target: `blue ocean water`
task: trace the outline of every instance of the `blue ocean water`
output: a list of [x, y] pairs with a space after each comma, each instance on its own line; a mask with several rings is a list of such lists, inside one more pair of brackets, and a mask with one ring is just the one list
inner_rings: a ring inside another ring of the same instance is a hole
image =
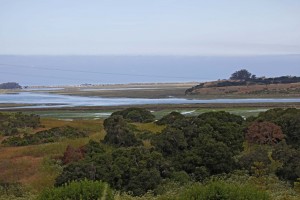
[[241, 69], [245, 69], [258, 76], [272, 77], [276, 76], [291, 75], [300, 76], [300, 55], [245, 56], [8, 56], [2, 55], [0, 58], [0, 82], [14, 81], [19, 83], [24, 86], [29, 85], [74, 85], [87, 83], [92, 84], [132, 83], [159, 82], [181, 82], [194, 81], [198, 82], [229, 78], [232, 73]]

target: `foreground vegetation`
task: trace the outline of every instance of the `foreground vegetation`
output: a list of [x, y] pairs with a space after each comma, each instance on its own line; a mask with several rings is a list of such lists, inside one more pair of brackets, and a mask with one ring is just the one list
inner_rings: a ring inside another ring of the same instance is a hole
[[[56, 195], [75, 195], [73, 199], [83, 198], [96, 199], [103, 195], [104, 187], [108, 193], [107, 199], [111, 198], [120, 199], [300, 199], [300, 185], [299, 181], [300, 173], [300, 111], [296, 109], [274, 109], [261, 113], [257, 116], [245, 119], [240, 116], [224, 112], [210, 112], [201, 114], [197, 116], [186, 116], [176, 112], [172, 112], [155, 122], [150, 112], [132, 109], [114, 113], [103, 122], [99, 120], [73, 121], [69, 122], [50, 119], [42, 119], [39, 126], [33, 129], [31, 135], [39, 134], [40, 127], [51, 133], [50, 128], [71, 126], [75, 136], [78, 129], [87, 131], [85, 137], [70, 138], [62, 136], [59, 140], [55, 140], [50, 143], [18, 147], [0, 147], [0, 170], [2, 198], [23, 198], [28, 199], [32, 198], [49, 199]], [[9, 168], [6, 161], [13, 162], [18, 167], [18, 171]], [[101, 184], [95, 194], [91, 194], [89, 188], [96, 187], [97, 184]], [[91, 198], [87, 195], [96, 195]], [[74, 191], [69, 193], [65, 190]], [[17, 136], [8, 136], [12, 138]]]

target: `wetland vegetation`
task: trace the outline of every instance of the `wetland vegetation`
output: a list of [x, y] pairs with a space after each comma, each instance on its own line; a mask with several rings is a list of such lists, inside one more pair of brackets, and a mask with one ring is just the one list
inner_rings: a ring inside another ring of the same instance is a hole
[[[54, 197], [78, 199], [81, 194], [89, 199], [96, 199], [105, 195], [107, 199], [208, 199], [217, 194], [230, 199], [299, 199], [299, 162], [300, 156], [299, 121], [300, 111], [296, 109], [283, 109], [279, 108], [267, 110], [244, 118], [238, 115], [223, 111], [212, 111], [206, 110], [202, 113], [191, 115], [184, 114], [177, 112], [166, 111], [162, 116], [143, 108], [132, 108], [119, 110], [106, 119], [75, 119], [71, 121], [65, 121], [47, 118], [39, 118], [35, 115], [19, 113], [1, 113], [9, 117], [3, 118], [2, 123], [16, 115], [23, 116], [24, 122], [39, 119], [37, 124], [26, 123], [16, 129], [26, 129], [27, 133], [20, 131], [13, 135], [2, 135], [2, 144], [0, 148], [1, 199], [50, 199]], [[29, 143], [18, 147], [10, 146], [5, 142], [12, 138], [27, 139], [40, 138], [39, 142]], [[71, 138], [64, 132], [77, 135]], [[81, 191], [81, 193], [69, 192], [74, 190]], [[89, 189], [97, 187], [100, 191]], [[86, 134], [81, 134], [80, 130], [84, 130]], [[48, 135], [51, 141], [47, 139]]]

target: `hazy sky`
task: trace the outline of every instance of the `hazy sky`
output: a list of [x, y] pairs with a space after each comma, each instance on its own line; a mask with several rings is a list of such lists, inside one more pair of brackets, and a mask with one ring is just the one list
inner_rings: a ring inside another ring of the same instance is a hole
[[33, 54], [56, 55], [93, 55], [97, 54], [148, 55], [216, 55], [281, 54], [300, 54], [300, 0], [156, 0], [0, 0], [0, 54]]

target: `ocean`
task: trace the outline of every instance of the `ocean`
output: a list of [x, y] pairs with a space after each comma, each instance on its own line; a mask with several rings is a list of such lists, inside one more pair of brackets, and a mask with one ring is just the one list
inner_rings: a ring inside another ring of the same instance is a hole
[[0, 82], [19, 82], [22, 86], [45, 85], [68, 85], [91, 84], [112, 84], [158, 82], [200, 82], [221, 79], [228, 79], [233, 72], [241, 69], [245, 69], [259, 77], [262, 76], [270, 77], [287, 75], [300, 76], [300, 55], [277, 55], [255, 56], [29, 56], [7, 55], [0, 55]]

